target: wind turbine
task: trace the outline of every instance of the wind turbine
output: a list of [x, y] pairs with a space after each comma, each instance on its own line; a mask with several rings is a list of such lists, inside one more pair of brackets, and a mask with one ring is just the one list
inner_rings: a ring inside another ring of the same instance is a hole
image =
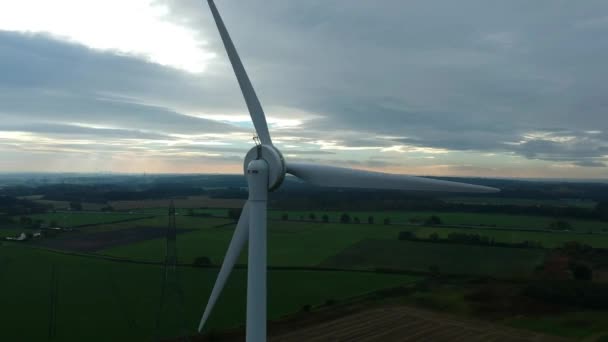
[[242, 212], [198, 328], [199, 332], [202, 330], [247, 240], [248, 240], [247, 304], [246, 317], [246, 342], [266, 342], [267, 292], [267, 201], [268, 193], [279, 188], [287, 172], [308, 183], [319, 186], [357, 188], [426, 191], [486, 193], [499, 191], [498, 189], [482, 186], [394, 174], [367, 171], [309, 163], [286, 162], [281, 153], [272, 143], [263, 109], [213, 0], [207, 0], [253, 122], [260, 144], [252, 148], [245, 156], [244, 169], [248, 184], [249, 195]]

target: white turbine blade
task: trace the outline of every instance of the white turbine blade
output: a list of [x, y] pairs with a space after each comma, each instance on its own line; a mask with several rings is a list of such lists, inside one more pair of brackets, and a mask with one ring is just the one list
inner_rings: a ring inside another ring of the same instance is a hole
[[248, 238], [249, 230], [249, 207], [248, 203], [245, 203], [234, 233], [218, 275], [199, 325], [198, 330], [200, 332], [205, 324], [216, 302], [219, 297], [230, 274]]
[[272, 144], [264, 112], [237, 52], [235, 47], [216, 7], [213, 0], [208, 0], [209, 5], [224, 45], [229, 58], [236, 76], [251, 117], [258, 136], [262, 144]]
[[409, 190], [418, 191], [466, 192], [473, 193], [485, 193], [498, 192], [498, 189], [489, 187], [448, 181], [402, 175], [368, 171], [338, 167], [306, 163], [287, 163], [287, 172], [309, 183], [320, 186], [356, 188], [379, 189]]

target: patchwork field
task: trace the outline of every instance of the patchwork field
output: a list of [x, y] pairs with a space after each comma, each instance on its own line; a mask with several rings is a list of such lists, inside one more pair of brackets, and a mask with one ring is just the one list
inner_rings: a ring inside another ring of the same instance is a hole
[[[235, 226], [235, 221], [227, 218], [228, 208], [177, 208], [175, 217], [179, 234], [176, 240], [178, 262], [184, 266], [178, 267], [182, 295], [169, 298], [161, 296], [163, 268], [157, 264], [165, 259], [168, 208], [151, 206], [119, 212], [62, 212], [31, 216], [49, 223], [53, 221], [65, 227], [77, 227], [74, 231], [61, 232], [57, 237], [21, 243], [3, 242], [0, 246], [0, 281], [3, 285], [0, 301], [16, 313], [7, 319], [9, 337], [24, 336], [28, 339], [87, 340], [102, 326], [113, 327], [93, 336], [101, 341], [128, 338], [148, 340], [193, 333], [218, 269], [189, 267], [197, 258], [208, 257], [214, 266], [221, 263]], [[574, 240], [598, 247], [608, 247], [608, 235], [602, 232], [607, 223], [596, 221], [568, 220], [575, 228], [572, 232], [523, 231], [518, 228], [544, 229], [554, 219], [547, 217], [459, 213], [438, 213], [445, 225], [429, 226], [415, 224], [434, 213], [430, 212], [350, 212], [351, 218], [358, 217], [362, 223], [338, 223], [341, 212], [328, 212], [330, 223], [323, 223], [320, 219], [325, 212], [316, 212], [314, 223], [307, 212], [270, 211], [268, 254], [269, 266], [286, 268], [269, 272], [270, 318], [274, 319], [301, 310], [304, 305], [320, 305], [328, 301], [338, 301], [368, 292], [415, 282], [421, 278], [406, 275], [368, 272], [375, 270], [433, 271], [442, 274], [488, 275], [503, 278], [520, 278], [528, 276], [541, 264], [548, 250], [448, 244], [398, 240], [399, 232], [410, 231], [422, 239], [436, 234], [443, 238], [454, 232], [483, 235], [500, 242], [540, 241], [546, 249]], [[444, 330], [428, 328], [437, 322], [416, 318], [407, 313], [383, 316], [376, 312], [380, 318], [369, 317], [369, 325], [344, 319], [332, 338], [348, 337], [353, 324], [361, 326], [355, 329], [372, 340], [379, 330], [386, 329], [388, 340], [410, 329], [422, 329], [421, 336], [437, 338], [451, 334], [468, 338], [476, 334], [468, 328], [449, 327]], [[244, 321], [245, 270], [241, 268], [235, 271], [211, 319], [209, 329], [218, 330], [237, 326]], [[562, 321], [522, 318], [504, 322], [512, 326], [545, 332]], [[14, 327], [22, 327], [24, 321], [44, 328], [25, 332]], [[560, 334], [573, 337], [586, 336], [581, 327], [571, 329], [580, 335], [572, 335], [566, 330]], [[37, 249], [41, 247], [78, 252], [72, 255]], [[103, 256], [124, 259], [124, 263], [107, 260]], [[509, 337], [498, 334], [489, 336], [501, 341]], [[328, 331], [321, 329], [313, 334], [327, 336]], [[4, 229], [13, 236], [20, 228]], [[374, 216], [374, 224], [367, 224], [367, 216]], [[385, 217], [391, 218], [391, 225], [382, 224]], [[238, 263], [247, 263], [245, 251]], [[85, 312], [81, 317], [73, 317], [73, 312]], [[318, 267], [343, 271], [313, 270]], [[289, 221], [282, 220], [284, 212], [288, 214]]]

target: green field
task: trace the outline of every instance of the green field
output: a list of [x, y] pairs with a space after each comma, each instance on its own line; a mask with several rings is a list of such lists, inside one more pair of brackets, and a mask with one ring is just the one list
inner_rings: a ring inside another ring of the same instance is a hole
[[[325, 224], [312, 224], [305, 222], [285, 222], [273, 221], [269, 223], [268, 244], [268, 256], [269, 264], [273, 266], [315, 266], [332, 255], [363, 239], [368, 238], [396, 239], [400, 228], [396, 226], [370, 225], [349, 225], [333, 223]], [[178, 217], [176, 221], [179, 228], [193, 228], [197, 231], [181, 234], [177, 237], [178, 257], [180, 262], [191, 263], [196, 257], [207, 256], [215, 263], [220, 263], [223, 258], [233, 233], [234, 224], [217, 228], [208, 226], [204, 222], [214, 222], [220, 225], [224, 224], [226, 220], [207, 218]], [[123, 246], [115, 247], [100, 252], [112, 256], [144, 260], [161, 261], [164, 257], [165, 239], [155, 239]], [[242, 254], [241, 262], [246, 262], [246, 253]]]
[[[160, 266], [122, 263], [84, 257], [65, 255], [4, 243], [0, 248], [0, 281], [3, 285], [0, 294], [0, 301], [4, 310], [2, 335], [4, 340], [47, 340], [51, 334], [53, 340], [70, 341], [148, 340], [160, 336], [175, 336], [179, 327], [185, 326], [188, 334], [194, 332], [216, 276], [216, 269], [179, 268], [180, 281], [184, 299], [183, 320], [174, 312], [162, 311], [159, 316], [160, 290], [163, 271]], [[305, 304], [319, 305], [330, 299], [339, 300], [383, 288], [407, 284], [418, 279], [412, 276], [348, 272], [297, 271], [269, 271], [269, 319], [277, 319], [283, 315], [297, 311]], [[235, 270], [210, 320], [208, 327], [218, 329], [236, 326], [244, 323], [245, 270]], [[160, 318], [160, 329], [156, 328], [156, 318]]]
[[[498, 242], [540, 241], [545, 248], [558, 247], [569, 241], [579, 241], [595, 247], [608, 248], [608, 234], [585, 234], [554, 232], [532, 232], [512, 230], [474, 229], [416, 226], [322, 223], [284, 221], [269, 221], [269, 264], [275, 266], [316, 266], [331, 256], [364, 239], [379, 239], [391, 241], [396, 240], [400, 231], [413, 231], [418, 237], [427, 238], [430, 234], [435, 233], [444, 238], [449, 234], [455, 232], [488, 236]], [[177, 227], [197, 230], [179, 235], [178, 240], [179, 262], [190, 263], [197, 257], [205, 256], [211, 258], [213, 263], [220, 264], [233, 232], [234, 224], [225, 224], [231, 221], [221, 219], [182, 216], [177, 218]], [[107, 249], [100, 252], [113, 256], [144, 260], [161, 261], [164, 255], [164, 239], [156, 239]], [[154, 222], [160, 226], [164, 225], [165, 217], [159, 218]], [[245, 253], [239, 262], [246, 263]], [[147, 219], [147, 224], [152, 224], [153, 219]]]
[[427, 271], [432, 267], [437, 267], [439, 271], [451, 274], [466, 274], [514, 277], [527, 276], [533, 272], [536, 266], [542, 263], [546, 251], [540, 250], [517, 248], [506, 248], [451, 244], [416, 242], [409, 241], [368, 239], [355, 244], [338, 254], [329, 258], [323, 262], [321, 266], [354, 269], [369, 269], [382, 268]]
[[512, 205], [525, 206], [568, 207], [575, 207], [593, 209], [597, 203], [591, 200], [567, 199], [557, 199], [553, 200], [545, 199], [510, 198], [490, 197], [449, 197], [447, 198], [443, 198], [444, 201], [454, 203], [470, 204], [493, 205]]
[[[418, 211], [407, 212], [389, 211], [378, 211], [374, 212], [356, 211], [347, 212], [351, 218], [351, 222], [354, 217], [358, 217], [363, 222], [367, 222], [368, 216], [373, 216], [375, 223], [381, 224], [385, 218], [389, 218], [392, 224], [408, 224], [412, 220], [417, 220], [422, 222], [431, 215], [438, 215], [444, 225], [489, 226], [508, 228], [547, 229], [554, 218], [543, 216], [514, 215], [486, 213], [444, 212]], [[573, 230], [587, 233], [591, 230], [593, 232], [600, 232], [604, 229], [608, 229], [608, 223], [594, 220], [566, 219], [571, 225]], [[284, 213], [288, 214], [290, 220], [297, 220], [301, 217], [308, 221], [311, 211], [283, 211], [273, 210], [268, 213], [269, 218], [276, 219], [280, 219]], [[340, 217], [344, 212], [340, 211], [331, 211], [325, 212], [317, 211], [313, 211], [318, 222], [324, 214], [328, 215], [330, 221], [334, 222], [338, 222]]]

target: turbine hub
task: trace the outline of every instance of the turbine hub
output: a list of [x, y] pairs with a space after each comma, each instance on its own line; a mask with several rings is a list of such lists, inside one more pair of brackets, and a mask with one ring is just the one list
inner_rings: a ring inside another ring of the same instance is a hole
[[244, 172], [247, 177], [247, 171], [250, 161], [258, 159], [263, 159], [268, 164], [268, 190], [271, 191], [276, 190], [281, 184], [284, 179], [286, 172], [286, 167], [283, 156], [277, 148], [271, 145], [262, 144], [255, 146], [246, 154], [244, 162]]

